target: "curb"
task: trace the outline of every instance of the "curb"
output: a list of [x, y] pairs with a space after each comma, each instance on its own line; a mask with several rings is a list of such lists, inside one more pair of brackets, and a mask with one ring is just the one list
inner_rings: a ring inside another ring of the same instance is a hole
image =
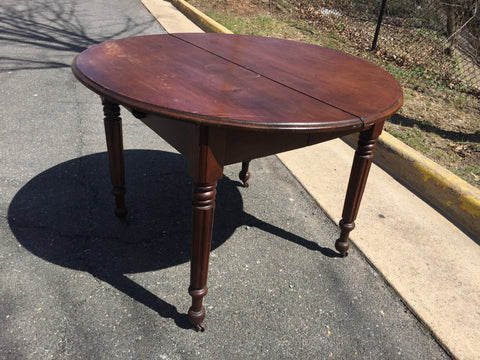
[[205, 32], [213, 32], [218, 33], [233, 34], [233, 32], [228, 29], [212, 19], [194, 7], [183, 0], [171, 0], [171, 3], [181, 12]]
[[[379, 139], [375, 153], [374, 162], [403, 185], [410, 189], [423, 200], [433, 207], [473, 239], [480, 244], [480, 190], [476, 188], [446, 169], [426, 157], [386, 132], [383, 132]], [[346, 143], [355, 148], [357, 143], [358, 133], [342, 138]]]
[[[384, 170], [445, 216], [449, 220], [480, 244], [480, 190], [460, 178], [384, 131], [379, 138], [375, 153], [374, 162]], [[204, 31], [211, 32], [232, 34], [234, 33], [195, 8], [183, 0], [171, 0], [173, 5]], [[357, 143], [358, 133], [343, 138], [346, 143], [355, 148]]]

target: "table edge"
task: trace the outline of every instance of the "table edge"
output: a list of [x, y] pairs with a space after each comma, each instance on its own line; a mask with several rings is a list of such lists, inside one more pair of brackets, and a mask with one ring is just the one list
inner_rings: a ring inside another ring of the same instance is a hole
[[253, 123], [240, 120], [211, 117], [199, 114], [176, 111], [172, 109], [159, 107], [154, 105], [134, 100], [134, 99], [121, 95], [103, 87], [86, 76], [77, 68], [76, 63], [77, 55], [73, 60], [71, 66], [72, 73], [78, 81], [101, 97], [123, 106], [133, 112], [139, 114], [143, 113], [157, 115], [202, 125], [229, 128], [248, 129], [260, 131], [290, 131], [317, 132], [351, 130], [358, 129], [359, 132], [363, 128], [384, 120], [395, 113], [399, 109], [403, 102], [403, 94], [400, 90], [400, 96], [398, 101], [391, 106], [367, 118], [353, 117], [347, 120], [317, 123], [270, 123]]

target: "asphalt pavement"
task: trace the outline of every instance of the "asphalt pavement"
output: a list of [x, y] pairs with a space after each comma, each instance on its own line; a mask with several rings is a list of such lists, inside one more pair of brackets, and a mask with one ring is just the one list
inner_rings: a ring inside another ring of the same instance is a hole
[[85, 48], [108, 39], [166, 32], [138, 0], [46, 1], [4, 0], [0, 8], [0, 238], [0, 359], [446, 359], [448, 355], [359, 252], [352, 251], [347, 259], [338, 258], [332, 249], [339, 230], [276, 156], [252, 161], [250, 188], [241, 187], [237, 178], [239, 165], [228, 166], [219, 187], [209, 278], [209, 292], [205, 298], [207, 331], [199, 334], [190, 327], [185, 315], [191, 301], [188, 294], [191, 181], [185, 173], [186, 162], [167, 144], [127, 112], [123, 112], [126, 157], [128, 222], [122, 223], [113, 215], [100, 100], [75, 80], [70, 70], [71, 59]]

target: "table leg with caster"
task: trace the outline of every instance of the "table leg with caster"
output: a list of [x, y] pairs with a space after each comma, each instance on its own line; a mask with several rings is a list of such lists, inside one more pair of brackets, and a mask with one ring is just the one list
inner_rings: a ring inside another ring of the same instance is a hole
[[[193, 156], [187, 159], [189, 172], [193, 179], [192, 212], [191, 264], [190, 283], [188, 291], [192, 298], [192, 304], [188, 312], [188, 318], [190, 322], [196, 329], [201, 331], [205, 329], [203, 322], [205, 315], [205, 310], [203, 306], [203, 298], [207, 293], [207, 279], [214, 218], [217, 181], [223, 177], [223, 165], [217, 161], [222, 155], [218, 148], [225, 148], [217, 144], [222, 143], [226, 140], [219, 133], [205, 127], [198, 127], [198, 133], [189, 142], [196, 151], [192, 151]], [[215, 154], [214, 149], [218, 150]]]
[[118, 217], [125, 218], [127, 211], [125, 204], [124, 196], [126, 192], [125, 185], [124, 149], [123, 148], [122, 121], [120, 115], [120, 109], [119, 105], [102, 98], [106, 139], [108, 152], [110, 170], [111, 182], [113, 186], [112, 193], [115, 197], [116, 204], [115, 213]]
[[248, 187], [249, 186], [248, 181], [250, 177], [249, 167], [250, 161], [246, 161], [242, 162], [242, 167], [240, 172], [239, 175], [240, 180], [243, 182], [244, 187]]
[[355, 220], [357, 216], [371, 165], [373, 160], [373, 156], [377, 140], [383, 128], [383, 122], [382, 122], [365, 131], [360, 132], [357, 148], [355, 154], [350, 176], [341, 220], [339, 224], [341, 231], [340, 237], [336, 240], [335, 247], [340, 253], [342, 257], [348, 256], [349, 242], [348, 240], [350, 232], [355, 228]]

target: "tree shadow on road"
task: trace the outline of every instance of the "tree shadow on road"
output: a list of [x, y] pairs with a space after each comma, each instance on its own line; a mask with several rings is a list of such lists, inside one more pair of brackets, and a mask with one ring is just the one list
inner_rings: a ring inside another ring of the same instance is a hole
[[[22, 70], [69, 67], [73, 55], [82, 51], [92, 45], [114, 38], [138, 35], [155, 25], [159, 26], [153, 17], [146, 21], [137, 20], [126, 14], [120, 16], [112, 11], [110, 18], [98, 20], [102, 27], [88, 28], [86, 18], [95, 16], [94, 10], [89, 8], [89, 2], [38, 0], [40, 1], [29, 1], [21, 0], [13, 1], [5, 0], [8, 2], [0, 7], [0, 41], [4, 52], [0, 58], [0, 72]], [[67, 54], [66, 61], [58, 59]], [[121, 5], [116, 2], [115, 7]]]

